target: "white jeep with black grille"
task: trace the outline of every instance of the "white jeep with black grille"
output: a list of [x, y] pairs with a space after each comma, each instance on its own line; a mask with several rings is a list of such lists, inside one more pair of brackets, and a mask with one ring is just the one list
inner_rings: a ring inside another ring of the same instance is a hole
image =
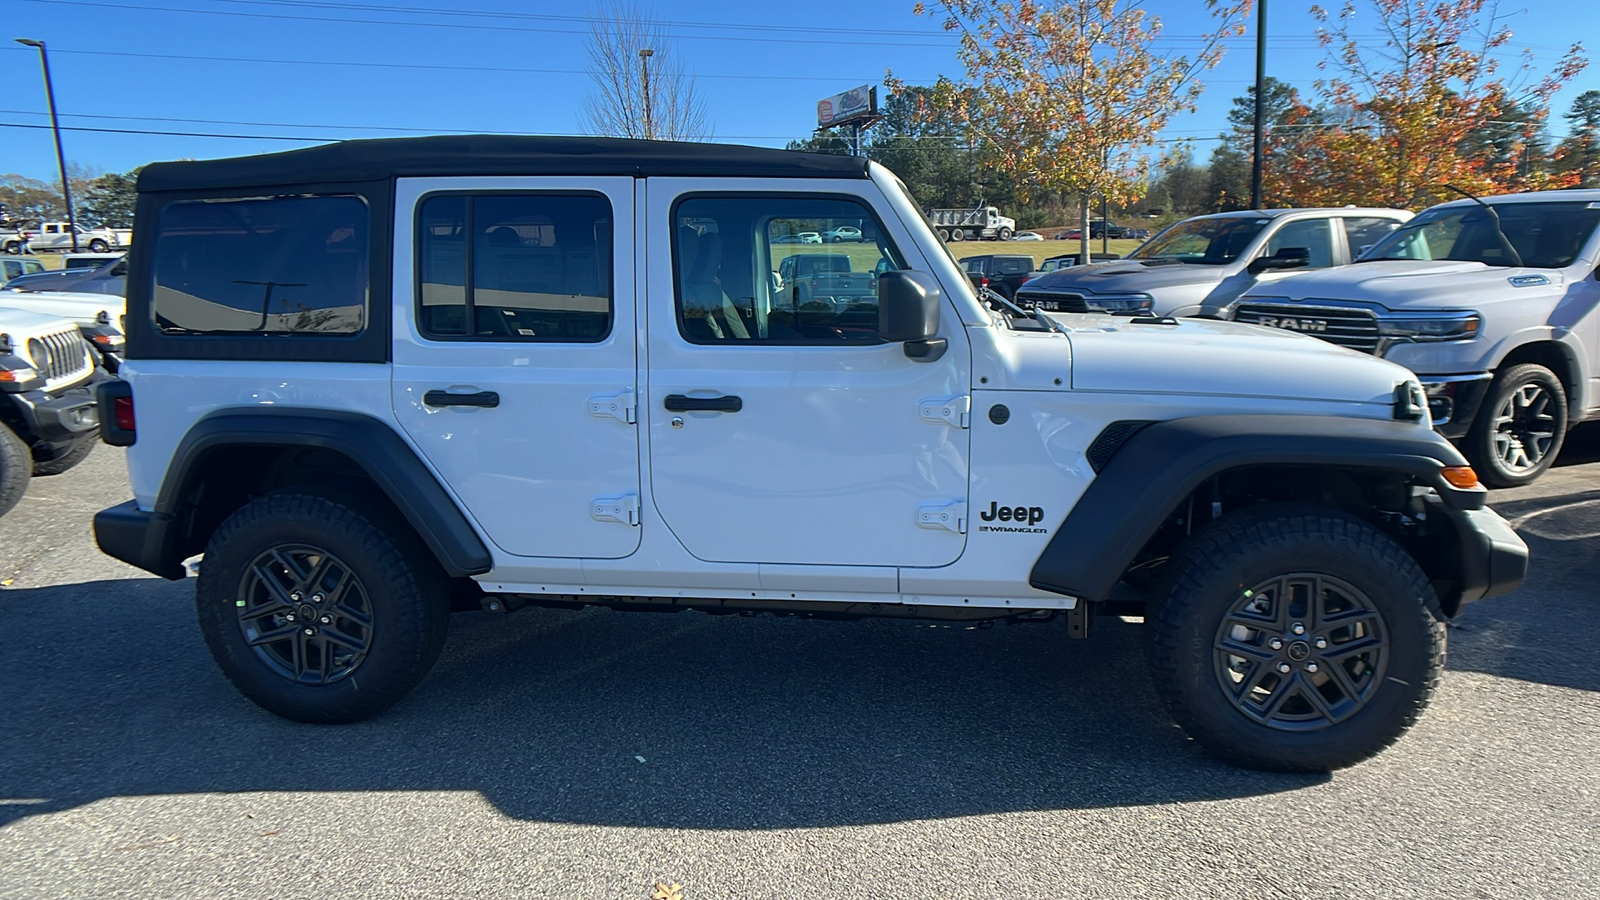
[[23, 497], [32, 476], [59, 475], [83, 460], [99, 441], [96, 401], [91, 388], [105, 377], [97, 368], [99, 358], [76, 323], [55, 316], [0, 306], [0, 516], [11, 510]]
[[[350, 722], [387, 709], [424, 677], [441, 648], [451, 608], [573, 607], [958, 621], [1065, 622], [1062, 636], [1084, 637], [1097, 614], [1143, 615], [1157, 684], [1176, 719], [1211, 751], [1246, 766], [1318, 771], [1362, 760], [1396, 739], [1427, 703], [1442, 666], [1446, 620], [1466, 602], [1515, 589], [1525, 573], [1527, 548], [1493, 511], [1464, 458], [1431, 429], [1422, 389], [1405, 369], [1305, 337], [1224, 322], [1033, 313], [974, 290], [895, 175], [863, 159], [727, 146], [565, 138], [445, 137], [347, 143], [254, 158], [151, 165], [141, 172], [123, 377], [100, 391], [105, 439], [127, 447], [134, 500], [96, 516], [98, 543], [109, 554], [169, 579], [197, 566], [196, 601], [204, 638], [227, 676], [258, 705], [301, 722]], [[822, 252], [791, 237], [849, 228], [862, 240], [828, 246], [850, 278], [782, 277], [786, 257]]]

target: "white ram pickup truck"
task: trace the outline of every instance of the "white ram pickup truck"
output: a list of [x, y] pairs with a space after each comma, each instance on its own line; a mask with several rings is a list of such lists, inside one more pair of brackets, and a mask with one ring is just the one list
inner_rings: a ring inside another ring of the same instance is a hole
[[1600, 190], [1566, 190], [1458, 200], [1429, 208], [1372, 247], [1355, 264], [1255, 286], [1224, 311], [1225, 318], [1308, 334], [1401, 364], [1417, 374], [1427, 394], [1435, 427], [1457, 442], [1486, 484], [1508, 488], [1532, 482], [1555, 461], [1570, 425], [1600, 416], [1600, 236]]
[[[1062, 637], [1084, 637], [1097, 614], [1143, 615], [1155, 680], [1174, 717], [1208, 749], [1243, 766], [1320, 771], [1362, 760], [1393, 742], [1426, 706], [1444, 659], [1445, 621], [1469, 601], [1515, 589], [1524, 575], [1528, 549], [1496, 513], [1460, 452], [1432, 430], [1422, 388], [1405, 368], [1295, 334], [1213, 321], [1036, 313], [976, 292], [895, 175], [866, 159], [731, 146], [573, 138], [457, 136], [353, 142], [252, 158], [148, 165], [141, 174], [128, 292], [128, 362], [100, 394], [104, 438], [127, 448], [133, 499], [95, 517], [102, 550], [162, 577], [181, 578], [199, 556], [195, 598], [202, 633], [221, 670], [255, 703], [297, 721], [346, 722], [381, 713], [423, 679], [441, 649], [452, 608], [464, 602], [496, 614], [529, 606], [1056, 624]], [[847, 250], [863, 279], [777, 279], [796, 233], [847, 228], [862, 234]]]

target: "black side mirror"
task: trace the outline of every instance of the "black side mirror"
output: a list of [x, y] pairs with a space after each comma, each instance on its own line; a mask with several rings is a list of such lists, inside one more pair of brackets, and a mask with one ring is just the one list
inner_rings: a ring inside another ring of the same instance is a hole
[[1260, 257], [1249, 263], [1247, 270], [1252, 274], [1258, 274], [1265, 271], [1298, 268], [1309, 265], [1310, 249], [1302, 247], [1282, 247], [1272, 257]]
[[878, 333], [885, 341], [905, 344], [904, 351], [907, 357], [919, 361], [934, 361], [942, 356], [946, 348], [946, 340], [935, 337], [939, 327], [942, 292], [937, 282], [928, 273], [906, 270], [893, 270], [878, 275]]

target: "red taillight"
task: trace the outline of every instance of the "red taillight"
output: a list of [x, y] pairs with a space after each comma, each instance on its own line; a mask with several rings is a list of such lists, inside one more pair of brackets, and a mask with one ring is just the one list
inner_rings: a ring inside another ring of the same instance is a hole
[[113, 397], [113, 406], [114, 420], [117, 428], [131, 432], [136, 431], [136, 424], [133, 398], [129, 396]]

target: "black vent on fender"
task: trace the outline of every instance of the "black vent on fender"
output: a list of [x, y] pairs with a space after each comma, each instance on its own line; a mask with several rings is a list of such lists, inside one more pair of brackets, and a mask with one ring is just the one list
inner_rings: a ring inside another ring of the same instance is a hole
[[1093, 470], [1097, 474], [1106, 466], [1124, 442], [1152, 422], [1146, 421], [1118, 421], [1107, 425], [1086, 451], [1086, 456]]

